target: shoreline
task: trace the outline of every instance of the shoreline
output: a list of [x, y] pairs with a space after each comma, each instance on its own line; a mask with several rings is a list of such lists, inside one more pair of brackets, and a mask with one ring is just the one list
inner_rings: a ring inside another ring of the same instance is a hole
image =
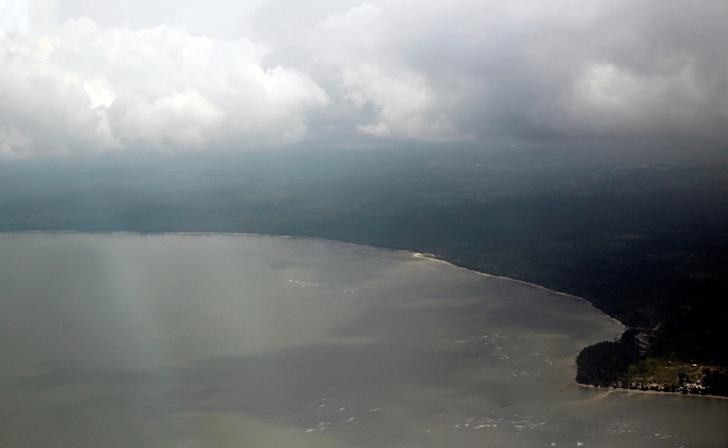
[[606, 387], [592, 385], [575, 382], [581, 388], [603, 391], [607, 393], [607, 395], [614, 393], [625, 394], [638, 394], [659, 395], [676, 397], [676, 396], [694, 399], [711, 399], [728, 400], [728, 396], [705, 394], [684, 393], [680, 392], [674, 392], [651, 390], [633, 389], [629, 388], [613, 387], [612, 386]]
[[[426, 253], [413, 250], [392, 248], [312, 236], [307, 236], [284, 234], [268, 234], [252, 232], [186, 232], [162, 231], [146, 232], [122, 230], [96, 231], [56, 230], [28, 230], [26, 231], [0, 231], [0, 235], [45, 234], [113, 235], [148, 236], [183, 236], [232, 237], [249, 236], [273, 238], [283, 238], [315, 241], [380, 250], [398, 253], [414, 258], [431, 262], [445, 264], [451, 267], [493, 279], [505, 280], [582, 302], [595, 311], [599, 312], [621, 328], [623, 334], [627, 327], [621, 321], [598, 308], [591, 302], [585, 298], [561, 291], [551, 289], [541, 285], [518, 279], [479, 271], [459, 265], [430, 253]], [[578, 386], [608, 392], [650, 394], [727, 400], [728, 396], [706, 394], [706, 395], [677, 392], [635, 389], [615, 387], [604, 387], [580, 383], [572, 378], [572, 382]]]
[[610, 320], [626, 330], [624, 323], [595, 306], [588, 299], [564, 292], [548, 288], [538, 284], [515, 278], [479, 271], [459, 265], [433, 254], [410, 249], [402, 249], [358, 243], [321, 237], [284, 234], [271, 234], [251, 232], [241, 232], [169, 231], [162, 231], [146, 232], [122, 230], [96, 231], [60, 230], [26, 230], [24, 231], [0, 231], [0, 235], [17, 234], [84, 234], [95, 235], [108, 234], [112, 235], [165, 236], [246, 236], [269, 237], [276, 237], [342, 244], [399, 253], [415, 258], [448, 265], [455, 268], [490, 278], [510, 281], [547, 292], [583, 302], [593, 309], [604, 315]]
[[614, 323], [621, 327], [623, 332], [627, 329], [626, 325], [615, 317], [611, 316], [595, 306], [592, 302], [585, 298], [581, 297], [561, 291], [555, 290], [544, 286], [519, 279], [479, 271], [469, 268], [457, 265], [445, 259], [437, 257], [436, 255], [418, 252], [403, 250], [410, 253], [416, 258], [423, 259], [435, 262], [446, 264], [453, 267], [490, 278], [505, 280], [551, 293], [557, 295], [584, 302], [592, 309], [602, 314]]

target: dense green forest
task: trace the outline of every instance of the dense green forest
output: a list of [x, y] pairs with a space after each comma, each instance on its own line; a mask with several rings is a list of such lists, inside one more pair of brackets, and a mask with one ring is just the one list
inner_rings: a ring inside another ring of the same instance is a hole
[[[583, 297], [646, 337], [641, 356], [705, 364], [717, 369], [727, 365], [728, 313], [728, 162], [720, 150], [697, 152], [634, 149], [584, 151], [578, 148], [490, 148], [430, 146], [417, 148], [324, 150], [305, 148], [231, 155], [174, 157], [142, 156], [132, 158], [102, 157], [81, 162], [58, 160], [4, 162], [0, 167], [0, 231], [56, 230], [166, 232], [248, 232], [310, 236], [430, 253], [464, 267], [525, 280]], [[580, 381], [607, 385], [611, 374], [622, 368], [622, 361], [580, 373]], [[618, 341], [587, 350], [582, 357], [591, 356]], [[622, 360], [634, 361], [622, 352]]]

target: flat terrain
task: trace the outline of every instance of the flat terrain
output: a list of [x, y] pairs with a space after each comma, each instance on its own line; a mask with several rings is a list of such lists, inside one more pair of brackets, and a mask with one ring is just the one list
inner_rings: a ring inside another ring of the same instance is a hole
[[296, 149], [222, 156], [152, 157], [130, 159], [100, 158], [80, 163], [60, 160], [6, 162], [0, 168], [0, 231], [50, 230], [166, 232], [170, 231], [249, 232], [313, 236], [365, 244], [426, 252], [472, 269], [521, 279], [587, 298], [599, 308], [642, 332], [649, 341], [646, 356], [690, 364], [725, 366], [728, 362], [728, 302], [728, 162], [722, 150], [695, 152], [637, 148], [607, 149], [498, 147], [494, 148], [444, 147], [343, 150]]

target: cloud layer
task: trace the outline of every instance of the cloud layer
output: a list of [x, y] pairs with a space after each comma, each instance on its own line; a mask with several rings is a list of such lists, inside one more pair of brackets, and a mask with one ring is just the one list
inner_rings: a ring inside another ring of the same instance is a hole
[[40, 153], [59, 154], [78, 152], [93, 152], [133, 148], [162, 150], [199, 149], [208, 146], [248, 145], [254, 142], [259, 145], [276, 144], [299, 140], [306, 131], [304, 116], [307, 109], [323, 106], [327, 100], [326, 95], [309, 76], [293, 69], [276, 66], [264, 68], [261, 62], [267, 51], [264, 47], [247, 39], [219, 40], [191, 34], [181, 29], [162, 25], [145, 29], [104, 28], [89, 19], [71, 19], [47, 33], [6, 37], [0, 46], [0, 59], [4, 68], [0, 78], [0, 117], [0, 153], [18, 156]]
[[339, 139], [486, 140], [494, 138], [538, 139], [679, 139], [728, 143], [728, 60], [724, 47], [728, 37], [728, 2], [707, 0], [691, 5], [675, 0], [597, 0], [585, 3], [573, 0], [536, 1], [452, 0], [448, 2], [313, 0], [304, 6], [290, 0], [238, 2], [231, 1], [154, 0], [142, 3], [77, 0], [0, 1], [0, 156], [11, 157], [127, 151], [231, 150], [278, 145], [309, 139]]

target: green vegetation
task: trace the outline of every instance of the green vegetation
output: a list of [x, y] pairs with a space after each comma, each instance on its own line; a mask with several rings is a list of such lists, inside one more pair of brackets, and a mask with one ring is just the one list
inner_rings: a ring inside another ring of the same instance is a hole
[[639, 348], [634, 342], [632, 333], [628, 331], [623, 335], [619, 341], [604, 341], [587, 347], [581, 351], [577, 358], [577, 381], [584, 384], [591, 384], [606, 387], [628, 381], [630, 377], [629, 373], [632, 366], [640, 360]]
[[[19, 161], [0, 164], [0, 231], [43, 230], [171, 232], [177, 231], [248, 232], [310, 236], [430, 253], [471, 269], [522, 279], [586, 298], [648, 339], [639, 356], [691, 365], [714, 366], [710, 379], [722, 391], [720, 371], [728, 365], [728, 300], [728, 165], [722, 152], [618, 150], [582, 151], [572, 148], [500, 149], [430, 148], [387, 150], [294, 150], [211, 157], [118, 159], [106, 158], [84, 161]], [[595, 384], [610, 384], [634, 362], [631, 351], [612, 341], [583, 352], [579, 381]], [[626, 370], [634, 372], [644, 367], [638, 363]]]
[[680, 362], [672, 359], [641, 356], [618, 342], [603, 342], [588, 347], [581, 352], [577, 360], [579, 367], [577, 379], [579, 382], [601, 386], [667, 392], [675, 392], [705, 395], [728, 395], [728, 370], [719, 366]]

